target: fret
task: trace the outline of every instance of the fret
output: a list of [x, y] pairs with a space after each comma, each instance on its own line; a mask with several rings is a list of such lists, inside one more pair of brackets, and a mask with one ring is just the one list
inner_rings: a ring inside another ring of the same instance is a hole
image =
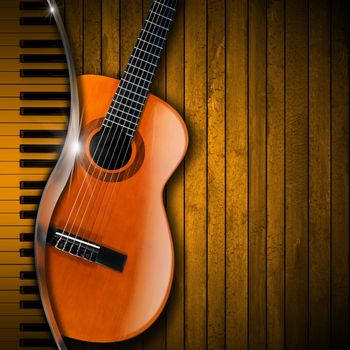
[[[124, 119], [121, 117], [117, 115], [112, 114], [109, 112], [107, 112], [107, 115], [113, 118], [114, 121], [114, 119], [115, 117], [119, 119], [119, 120], [124, 122], [125, 123], [133, 124], [133, 125], [137, 126], [138, 124], [134, 122], [127, 120], [129, 119]], [[111, 119], [110, 119], [106, 117], [105, 120], [110, 121], [113, 119]]]
[[152, 10], [151, 10], [148, 12], [155, 14], [157, 16], [159, 16], [167, 20], [172, 21], [172, 19], [165, 16]]
[[[152, 73], [145, 70], [141, 69], [136, 66], [130, 66], [128, 65], [126, 70], [122, 73], [124, 74], [122, 75], [131, 74], [131, 71], [133, 75], [134, 75], [138, 78], [140, 78], [144, 80], [146, 80], [150, 83], [153, 78], [153, 74]], [[135, 70], [140, 70], [140, 72]]]
[[175, 9], [158, 1], [155, 0], [154, 3], [160, 5], [169, 9], [173, 11], [175, 11]]
[[151, 65], [155, 67], [157, 67], [157, 64], [155, 64], [151, 62], [149, 62], [136, 56], [132, 54], [131, 57], [135, 58], [146, 63]]
[[161, 26], [161, 25], [148, 20], [147, 18], [146, 21], [146, 22], [151, 23], [149, 24], [157, 26], [163, 29], [164, 30], [169, 31], [169, 28], [167, 28], [163, 26]]
[[[117, 97], [113, 98], [112, 102], [117, 103], [118, 103], [120, 102], [116, 100], [116, 98], [121, 97], [122, 100], [124, 98], [139, 105], [142, 106], [145, 104], [140, 102], [139, 102], [132, 99], [123, 95], [118, 95]], [[146, 98], [144, 97], [143, 97], [144, 99]]]
[[114, 114], [108, 111], [107, 113], [106, 120], [108, 115], [109, 116], [114, 120], [114, 118], [118, 118], [119, 119], [125, 123], [126, 122], [137, 125], [138, 121], [139, 121], [139, 117], [135, 116], [131, 114], [128, 114], [128, 115], [132, 117], [133, 120], [135, 120], [135, 121], [131, 121], [131, 120], [127, 118], [126, 114], [128, 113], [127, 112], [123, 112], [119, 111], [117, 112], [120, 112], [120, 116], [118, 113]]
[[162, 40], [165, 41], [165, 38], [161, 36], [151, 32], [145, 29], [143, 29], [143, 32], [147, 32], [146, 33], [154, 36], [157, 37]]
[[[129, 113], [125, 111], [117, 110], [117, 112], [119, 112], [123, 114], [125, 114], [132, 117], [133, 118], [137, 119], [138, 121], [139, 119], [139, 117], [134, 115], [134, 114]], [[109, 112], [107, 112], [108, 115], [108, 113], [112, 116], [114, 115]]]
[[153, 56], [157, 58], [158, 60], [160, 57], [160, 56], [147, 51], [140, 48], [136, 46], [133, 48], [141, 51], [145, 53]]
[[146, 96], [140, 94], [133, 91], [129, 90], [125, 88], [120, 85], [118, 86], [118, 90], [120, 89], [136, 95], [144, 99], [146, 99]]
[[[129, 127], [128, 127], [125, 125], [123, 125], [119, 123], [112, 120], [108, 119], [108, 123], [109, 122], [113, 124], [121, 127], [132, 131], [133, 132], [136, 130], [134, 129], [133, 129]], [[107, 120], [106, 118], [105, 120]]]
[[127, 66], [130, 66], [137, 69], [142, 71], [153, 76], [154, 76], [155, 73], [151, 72], [148, 71], [137, 66], [130, 63], [128, 63]]
[[[122, 106], [134, 110], [139, 113], [141, 112], [140, 110], [132, 107], [128, 105], [124, 104], [121, 102], [116, 102], [117, 104]], [[110, 108], [115, 109], [113, 110], [118, 110], [117, 108], [111, 105]], [[122, 113], [125, 111], [121, 111]]]
[[[110, 122], [112, 125], [110, 125], [106, 124], [106, 119], [102, 124], [103, 127], [106, 127], [110, 129], [112, 128], [113, 123], [110, 121], [107, 121], [107, 123]], [[134, 130], [131, 132], [129, 133], [126, 129], [125, 131], [125, 135], [131, 137], [131, 139], [134, 135], [135, 130]]]
[[140, 38], [138, 38], [138, 41], [141, 41], [147, 43], [149, 45], [151, 45], [158, 48], [158, 49], [162, 49], [164, 48], [160, 46], [152, 43], [149, 41], [144, 40]]
[[137, 78], [138, 79], [140, 79], [148, 83], [151, 83], [151, 81], [147, 79], [141, 77], [127, 71], [123, 72], [127, 75], [130, 75]]
[[[117, 122], [122, 123], [127, 123], [135, 125], [137, 127], [138, 124], [130, 121], [127, 119], [125, 119], [117, 115], [112, 114], [108, 112], [107, 111], [107, 115], [105, 119], [105, 120], [110, 121], [115, 121], [115, 118], [118, 118]], [[112, 118], [107, 118], [110, 117]]]
[[127, 83], [125, 84], [130, 84], [139, 88], [146, 91], [147, 93], [149, 90], [149, 88], [147, 88], [132, 82], [128, 80], [129, 81], [124, 81]]

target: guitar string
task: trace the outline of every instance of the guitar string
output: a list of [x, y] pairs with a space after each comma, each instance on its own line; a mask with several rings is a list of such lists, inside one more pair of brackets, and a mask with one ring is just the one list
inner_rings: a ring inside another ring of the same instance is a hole
[[[158, 27], [157, 32], [158, 30], [157, 34], [152, 33], [150, 36], [152, 37], [156, 37], [157, 38], [155, 42], [149, 42], [148, 41], [147, 46], [154, 46], [153, 44], [157, 45], [161, 45], [163, 40], [163, 44], [164, 44], [166, 40], [166, 32], [168, 32], [164, 29], [160, 30]], [[171, 18], [167, 17], [164, 20], [161, 18], [161, 22], [160, 24], [158, 20], [156, 24], [152, 19], [152, 23], [151, 26], [159, 26], [157, 25], [167, 26], [166, 21], [170, 21], [171, 23]], [[109, 180], [108, 185], [103, 188], [102, 187], [102, 185], [99, 189], [99, 193], [98, 191], [97, 196], [101, 195], [101, 189], [104, 190], [103, 197], [104, 198], [109, 186], [113, 179], [113, 176], [110, 176]], [[164, 13], [158, 13], [157, 9], [158, 11], [159, 6], [156, 8], [151, 8], [151, 10], [153, 9], [157, 15], [161, 15], [170, 16], [170, 14], [168, 10]], [[91, 234], [95, 236], [94, 229], [98, 221], [94, 221], [92, 229], [88, 239], [91, 239]], [[109, 163], [108, 168], [112, 163], [112, 161], [117, 150], [117, 148], [116, 147], [113, 151], [112, 157]], [[142, 40], [140, 41], [146, 41], [143, 39], [147, 39], [147, 35], [144, 31], [140, 37]], [[107, 203], [106, 207], [108, 208], [108, 202], [110, 202], [111, 196], [109, 192], [108, 192]], [[139, 70], [139, 68], [137, 67], [133, 67], [131, 73], [130, 71], [131, 74], [136, 73], [135, 69]], [[118, 173], [116, 181], [117, 183], [122, 173]], [[128, 178], [128, 176], [131, 170], [131, 168], [130, 168], [126, 170]], [[125, 136], [121, 149], [123, 149], [123, 146], [127, 138]], [[119, 161], [121, 154], [122, 156], [121, 151], [118, 155], [117, 162]], [[106, 179], [108, 174], [106, 172], [103, 179], [104, 182]], [[99, 213], [101, 210], [101, 205], [98, 209], [97, 217], [98, 215], [99, 217]], [[122, 163], [124, 163], [125, 162], [126, 154], [124, 154], [124, 157]], [[160, 37], [161, 33], [161, 31], [164, 36], [165, 37]], [[161, 48], [159, 54], [160, 54], [162, 50]], [[153, 61], [154, 64], [157, 61]], [[126, 72], [126, 75], [130, 73]], [[151, 72], [147, 72], [148, 75]], [[96, 206], [96, 201], [94, 203]], [[127, 111], [130, 111], [130, 107], [129, 110]], [[141, 75], [143, 75], [142, 72]], [[103, 213], [106, 214], [106, 212]], [[88, 224], [87, 227], [89, 226]]]
[[[107, 214], [109, 208], [108, 203], [110, 203], [112, 198], [116, 197], [121, 188], [118, 186], [114, 186], [112, 191], [108, 191], [111, 183], [113, 182], [111, 176], [108, 183], [106, 189], [105, 187], [104, 197], [107, 191], [107, 201], [106, 206], [107, 210], [103, 213], [101, 222], [104, 222], [104, 219]], [[163, 20], [158, 24], [166, 26], [167, 24], [163, 22], [169, 21], [169, 27], [176, 10], [177, 9], [172, 8], [170, 9], [166, 8], [166, 12], [161, 14], [167, 17]], [[159, 41], [163, 41], [164, 46], [167, 38], [167, 30], [163, 29], [162, 30], [163, 38], [156, 34], [151, 33], [150, 37], [155, 36], [157, 37], [156, 42], [154, 42], [155, 46], [163, 44]], [[135, 164], [130, 166], [126, 171], [127, 175], [126, 176], [127, 179], [129, 177], [130, 173], [135, 167], [137, 170], [142, 160], [135, 159]], [[91, 232], [94, 237], [94, 229], [97, 224], [95, 220]], [[121, 173], [118, 173], [116, 181], [117, 183], [121, 174]], [[121, 154], [118, 154], [118, 161], [119, 159]], [[164, 48], [160, 49], [160, 53], [161, 53]], [[123, 163], [124, 163], [126, 154], [124, 156]], [[107, 175], [105, 174], [104, 181]], [[100, 206], [99, 211], [102, 210]], [[117, 191], [115, 195], [114, 194], [115, 191]], [[140, 68], [135, 68], [138, 70]], [[109, 165], [111, 165], [111, 160]], [[114, 155], [116, 148], [113, 154]], [[109, 217], [112, 214], [110, 213]], [[146, 74], [150, 74], [149, 72]]]
[[[102, 167], [100, 170], [98, 166], [94, 166], [94, 168], [85, 191], [81, 200], [74, 219], [71, 225], [71, 227], [68, 231], [68, 237], [74, 236], [74, 239], [77, 238], [78, 234], [73, 234], [73, 227], [78, 217], [81, 208], [84, 202], [84, 200], [87, 194], [95, 173], [96, 169], [99, 169], [99, 173], [95, 182], [95, 187], [99, 179], [100, 175], [103, 170]], [[98, 144], [98, 145], [90, 162], [90, 165], [93, 164], [94, 159], [99, 146], [102, 140], [105, 141], [104, 142], [97, 160], [98, 164], [103, 154], [102, 150], [104, 149], [108, 141], [109, 136], [113, 129], [109, 127], [107, 135], [104, 139], [103, 138], [106, 128], [105, 126]], [[70, 214], [68, 218], [63, 232], [65, 232], [68, 226], [71, 215], [74, 211], [77, 200], [76, 199]], [[113, 137], [114, 138], [119, 128], [115, 128], [114, 132]], [[110, 107], [115, 108], [116, 103], [114, 101]], [[68, 242], [68, 238], [64, 245], [63, 249], [64, 251]], [[70, 254], [74, 245], [74, 244], [72, 244], [69, 250]], [[76, 198], [79, 199], [80, 190]], [[118, 144], [121, 134], [121, 132], [117, 141]], [[128, 88], [129, 82], [127, 82], [126, 90]], [[122, 79], [122, 85], [126, 82]], [[86, 174], [86, 176], [89, 172], [89, 168]], [[125, 118], [124, 124], [125, 126], [126, 120]], [[81, 244], [80, 244], [78, 249], [80, 248]], [[83, 187], [81, 185], [81, 190]], [[119, 86], [116, 92], [117, 93]], [[93, 195], [91, 194], [90, 198]]]
[[[88, 168], [85, 174], [83, 182], [82, 182], [79, 190], [67, 219], [66, 223], [63, 229], [63, 233], [66, 233], [67, 226], [77, 204], [81, 191], [84, 187], [85, 182], [88, 176], [88, 175], [92, 165], [94, 168], [91, 178], [94, 176], [95, 170], [99, 168], [93, 164], [101, 142], [103, 139], [104, 143], [102, 149], [104, 148], [107, 142], [109, 136], [113, 128], [108, 128], [107, 137], [103, 137], [106, 131], [106, 127], [104, 127], [102, 133], [102, 134], [95, 151], [93, 155]], [[88, 189], [91, 184], [91, 180], [90, 180], [88, 184], [85, 188], [86, 190], [81, 201], [78, 213], [83, 202]], [[77, 235], [73, 235], [70, 229], [67, 233], [68, 237], [74, 236], [75, 239]], [[97, 164], [100, 160], [100, 157], [103, 155], [102, 150], [97, 160]], [[129, 82], [128, 81], [125, 88], [126, 92], [129, 86]], [[68, 242], [67, 239], [64, 245], [63, 250], [65, 249]], [[114, 109], [117, 101], [114, 101], [113, 104], [112, 108]], [[57, 247], [62, 239], [61, 237], [56, 244]], [[127, 119], [124, 119], [124, 123], [122, 127], [128, 122]], [[125, 81], [122, 81], [120, 85], [121, 87]], [[158, 0], [153, 2], [158, 3]], [[116, 131], [119, 129], [117, 128], [114, 130]], [[75, 221], [74, 219], [73, 224], [74, 226]]]
[[[78, 193], [74, 202], [62, 233], [66, 233], [67, 226], [68, 226], [70, 218], [73, 213], [81, 192], [81, 191], [84, 187], [85, 180], [87, 179], [91, 166], [94, 166], [94, 171], [93, 169], [92, 178], [95, 172], [95, 170], [99, 168], [98, 167], [93, 165], [93, 160], [94, 160], [99, 148], [100, 143], [104, 140], [104, 144], [102, 148], [102, 150], [105, 146], [109, 136], [112, 130], [110, 127], [108, 130], [107, 137], [103, 138], [104, 135], [106, 131], [106, 128], [103, 128], [103, 130], [102, 134], [95, 151], [90, 162], [87, 172], [86, 171], [85, 176]], [[90, 180], [87, 186], [86, 185], [86, 190], [81, 201], [78, 211], [79, 212], [82, 202], [83, 204], [84, 199], [89, 187], [91, 184], [91, 179], [88, 180]], [[70, 232], [73, 230], [69, 230], [67, 233], [68, 233], [68, 237], [74, 236], [74, 238], [78, 237]], [[98, 163], [102, 155], [102, 151], [98, 156], [97, 163]], [[68, 238], [64, 245], [63, 249], [64, 251], [68, 242]], [[57, 247], [62, 238], [60, 238], [56, 244]], [[114, 102], [113, 107], [114, 108], [115, 107], [115, 103]], [[75, 219], [73, 223], [72, 227], [74, 225], [75, 221]], [[71, 252], [71, 248], [70, 251]]]
[[[116, 96], [116, 101], [114, 102], [112, 107], [115, 108], [115, 106], [118, 102], [118, 97], [120, 96]], [[157, 10], [159, 7], [159, 6], [158, 2], [156, 0], [157, 6], [158, 4], [156, 11], [156, 15], [158, 15]], [[144, 49], [144, 45], [139, 46], [137, 47], [141, 49], [141, 50]], [[159, 24], [152, 21], [151, 26]], [[126, 125], [127, 121], [128, 123], [129, 121], [125, 119], [124, 124], [122, 125]], [[119, 108], [117, 111], [121, 111], [121, 112], [125, 112], [125, 109], [122, 111]], [[150, 15], [147, 19], [152, 20], [152, 18]], [[134, 73], [135, 73], [135, 69], [133, 69], [131, 74]], [[129, 84], [129, 82], [128, 81], [126, 85], [127, 88]], [[152, 44], [148, 43], [147, 42], [147, 46], [149, 46]], [[135, 59], [134, 59], [130, 62], [133, 63]], [[72, 225], [73, 226], [75, 222], [75, 219]], [[153, 6], [151, 9], [155, 9]], [[93, 192], [91, 195], [91, 199], [93, 194]], [[147, 24], [145, 27], [146, 30], [147, 26]], [[160, 40], [157, 40], [157, 44], [159, 41]], [[122, 99], [124, 96], [121, 95]], [[108, 174], [105, 174], [105, 178], [107, 175]], [[77, 214], [78, 216], [79, 211], [79, 209]], [[116, 128], [115, 132], [115, 134], [117, 130]], [[66, 245], [67, 243], [69, 241], [66, 241]], [[130, 108], [127, 110], [130, 111]], [[125, 136], [124, 143], [126, 138]], [[159, 5], [161, 6], [163, 5], [161, 4]], [[82, 219], [81, 224], [83, 220], [84, 219]], [[119, 154], [118, 159], [120, 156]], [[136, 68], [136, 69], [140, 70], [137, 68]], [[142, 97], [143, 99], [145, 98], [143, 97]], [[85, 197], [84, 195], [83, 199]], [[77, 233], [76, 237], [78, 235]], [[130, 72], [125, 72], [128, 73]], [[114, 152], [115, 154], [115, 149]], [[107, 153], [108, 154], [109, 150]], [[95, 168], [94, 171], [96, 170]], [[72, 246], [71, 249], [73, 246], [72, 244]]]

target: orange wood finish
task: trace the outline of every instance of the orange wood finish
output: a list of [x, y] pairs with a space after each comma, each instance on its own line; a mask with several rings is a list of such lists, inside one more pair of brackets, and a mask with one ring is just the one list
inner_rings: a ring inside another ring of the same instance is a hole
[[[101, 176], [94, 176], [84, 168], [82, 158], [87, 157], [87, 147], [80, 148], [83, 155], [77, 158], [70, 182], [66, 187], [58, 203], [51, 221], [52, 226], [63, 229], [68, 221], [67, 231], [126, 254], [127, 259], [124, 271], [120, 273], [100, 265], [86, 261], [51, 247], [47, 247], [47, 275], [50, 294], [55, 314], [62, 332], [67, 337], [93, 342], [111, 342], [124, 340], [140, 333], [153, 323], [164, 307], [171, 287], [174, 265], [173, 245], [163, 202], [162, 194], [165, 184], [184, 156], [188, 141], [186, 128], [180, 116], [167, 104], [153, 95], [149, 95], [137, 132], [144, 142], [144, 156], [139, 158], [137, 144], [133, 149], [134, 154], [126, 168], [135, 166], [135, 159], [140, 158], [142, 162], [140, 167], [131, 177], [127, 177], [122, 181], [103, 181], [104, 173], [96, 165], [96, 172], [101, 172]], [[86, 126], [105, 116], [119, 81], [110, 78], [90, 75], [79, 77], [82, 118], [82, 135]], [[77, 209], [73, 210], [73, 215], [69, 215], [76, 199], [82, 205], [79, 214]]]

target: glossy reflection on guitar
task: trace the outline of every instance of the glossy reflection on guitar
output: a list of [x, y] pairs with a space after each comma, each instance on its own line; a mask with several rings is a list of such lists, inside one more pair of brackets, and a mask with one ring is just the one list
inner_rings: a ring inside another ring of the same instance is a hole
[[174, 265], [174, 254], [171, 236], [163, 202], [163, 191], [165, 184], [184, 156], [188, 141], [186, 128], [181, 118], [174, 109], [160, 99], [148, 93], [175, 13], [176, 0], [154, 0], [144, 24], [121, 81], [101, 76], [85, 75], [78, 78], [82, 113], [80, 140], [75, 146], [77, 153], [71, 173], [49, 219], [49, 228], [47, 234], [47, 284], [54, 313], [62, 334], [72, 338], [94, 342], [111, 342], [124, 340], [140, 333], [153, 323], [164, 307], [171, 287]]

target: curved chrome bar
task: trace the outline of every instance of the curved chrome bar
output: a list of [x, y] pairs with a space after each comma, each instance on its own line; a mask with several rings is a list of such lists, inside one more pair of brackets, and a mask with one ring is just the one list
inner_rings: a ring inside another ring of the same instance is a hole
[[70, 119], [65, 142], [62, 152], [58, 161], [50, 176], [42, 196], [38, 212], [35, 228], [35, 258], [36, 270], [40, 294], [45, 314], [52, 333], [59, 350], [67, 350], [60, 330], [56, 321], [47, 286], [45, 260], [46, 244], [47, 234], [51, 217], [53, 213], [55, 206], [68, 180], [74, 165], [75, 156], [74, 147], [79, 140], [80, 128], [80, 123], [79, 100], [76, 75], [71, 50], [68, 39], [60, 13], [55, 0], [47, 0], [51, 12], [56, 22], [63, 43], [68, 65], [70, 79], [71, 105]]

